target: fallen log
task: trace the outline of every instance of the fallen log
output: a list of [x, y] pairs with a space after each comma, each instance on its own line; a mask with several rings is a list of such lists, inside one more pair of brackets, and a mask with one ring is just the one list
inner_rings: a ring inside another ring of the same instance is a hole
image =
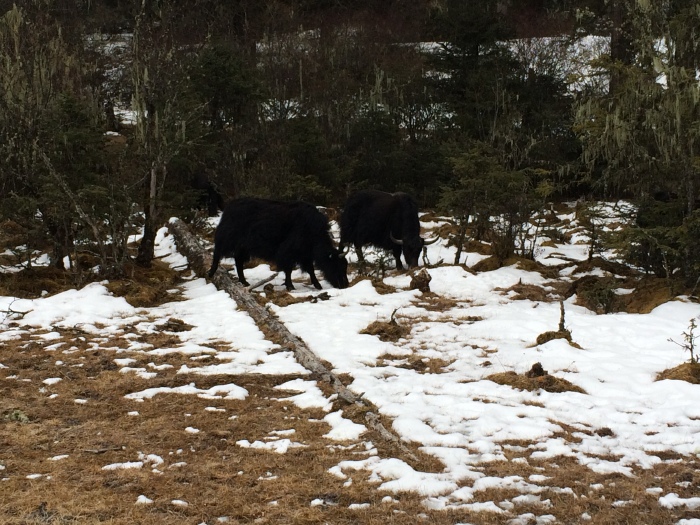
[[[401, 442], [399, 438], [385, 427], [371, 405], [344, 386], [340, 380], [306, 344], [303, 340], [290, 332], [287, 328], [272, 312], [260, 305], [244, 286], [234, 281], [227, 272], [219, 268], [210, 280], [218, 289], [226, 291], [253, 319], [259, 328], [267, 327], [266, 336], [274, 335], [275, 342], [292, 351], [299, 363], [317, 377], [331, 386], [340, 399], [361, 409], [367, 426], [383, 439], [400, 449], [403, 454], [414, 461], [418, 461], [417, 457]], [[211, 257], [205, 250], [186, 224], [177, 218], [172, 218], [167, 226], [173, 235], [179, 251], [188, 259], [190, 267], [197, 276], [205, 277], [211, 264]]]

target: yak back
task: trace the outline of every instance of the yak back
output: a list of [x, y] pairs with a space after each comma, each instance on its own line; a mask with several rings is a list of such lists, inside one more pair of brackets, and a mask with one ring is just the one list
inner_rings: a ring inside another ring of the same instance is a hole
[[223, 257], [232, 257], [236, 252], [245, 254], [246, 258], [255, 257], [276, 263], [278, 266], [299, 263], [301, 259], [321, 257], [333, 252], [334, 248], [328, 232], [328, 222], [325, 216], [310, 204], [302, 202], [284, 202], [257, 198], [245, 197], [230, 202], [225, 209], [215, 234], [215, 243], [219, 246]]
[[340, 221], [341, 233], [341, 243], [356, 243], [360, 245], [370, 244], [390, 250], [395, 246], [390, 237], [390, 232], [396, 239], [409, 240], [420, 238], [420, 225], [418, 217], [418, 207], [414, 199], [406, 193], [396, 193], [392, 194], [376, 190], [363, 190], [357, 192], [348, 198], [342, 213]]

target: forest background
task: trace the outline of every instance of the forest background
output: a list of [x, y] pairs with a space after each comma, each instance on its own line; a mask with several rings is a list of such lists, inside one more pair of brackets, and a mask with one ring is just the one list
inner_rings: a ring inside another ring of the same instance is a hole
[[[373, 1], [361, 0], [243, 1], [187, 0], [29, 0], [18, 2], [0, 1], [0, 207], [4, 229], [18, 236], [18, 256], [30, 267], [35, 248], [50, 246], [52, 266], [68, 269], [76, 282], [86, 279], [86, 269], [97, 263], [103, 276], [123, 273], [132, 262], [146, 267], [153, 261], [155, 232], [172, 214], [191, 219], [193, 207], [202, 202], [215, 212], [221, 201], [243, 195], [302, 200], [338, 208], [354, 190], [370, 188], [411, 193], [423, 208], [433, 208], [450, 215], [458, 226], [453, 241], [460, 247], [470, 239], [490, 240], [500, 260], [525, 249], [518, 239], [531, 215], [557, 200], [631, 199], [636, 205], [635, 227], [614, 239], [600, 237], [600, 242], [614, 245], [631, 265], [694, 288], [700, 277], [700, 213], [697, 209], [700, 179], [700, 3], [696, 0], [549, 0], [464, 2], [457, 0]], [[137, 251], [129, 248], [141, 229]]]

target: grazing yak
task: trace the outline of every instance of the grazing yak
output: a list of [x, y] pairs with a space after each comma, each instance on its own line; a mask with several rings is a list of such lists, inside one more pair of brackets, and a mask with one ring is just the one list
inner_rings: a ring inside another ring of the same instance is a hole
[[402, 253], [409, 268], [418, 266], [419, 257], [423, 246], [436, 242], [438, 237], [427, 241], [420, 237], [420, 228], [417, 205], [414, 199], [406, 193], [388, 193], [376, 190], [363, 190], [355, 193], [349, 197], [341, 213], [340, 222], [341, 237], [340, 242], [341, 246], [353, 244], [360, 261], [364, 260], [361, 247], [368, 244], [393, 252], [397, 269], [404, 269], [400, 258]]
[[212, 265], [208, 274], [210, 278], [214, 275], [222, 257], [234, 257], [239, 281], [247, 286], [243, 271], [245, 263], [254, 257], [274, 263], [285, 275], [285, 285], [288, 290], [294, 289], [291, 279], [291, 271], [298, 264], [304, 272], [309, 274], [312, 284], [318, 289], [322, 288], [314, 273], [314, 263], [331, 285], [337, 288], [348, 287], [347, 262], [335, 247], [329, 232], [328, 219], [312, 205], [302, 202], [285, 202], [256, 198], [239, 198], [229, 203], [225, 208], [215, 234], [215, 244]]

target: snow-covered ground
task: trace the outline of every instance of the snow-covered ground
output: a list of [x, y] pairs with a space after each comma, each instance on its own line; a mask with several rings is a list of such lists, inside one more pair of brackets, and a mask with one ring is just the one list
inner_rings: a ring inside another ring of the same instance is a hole
[[[559, 338], [538, 346], [537, 335], [557, 329], [560, 317], [560, 303], [513, 299], [507, 289], [519, 283], [549, 287], [543, 275], [511, 266], [479, 273], [448, 265], [429, 269], [431, 291], [451, 301], [444, 311], [425, 308], [419, 291], [409, 289], [410, 275], [391, 272], [384, 282], [396, 288], [396, 292], [379, 294], [367, 279], [343, 290], [333, 289], [322, 281], [327, 300], [270, 307], [283, 323], [336, 371], [353, 378], [347, 387], [375, 405], [392, 423], [394, 433], [444, 462], [444, 471], [437, 473], [418, 472], [402, 459], [372, 454], [361, 460], [340, 462], [331, 472], [344, 479], [358, 469], [370, 471], [382, 491], [414, 491], [422, 494], [429, 509], [469, 507], [476, 492], [498, 487], [515, 489], [530, 502], [547, 486], [546, 480], [486, 476], [479, 466], [505, 460], [515, 441], [531, 443], [518, 449], [521, 462], [568, 456], [595, 472], [632, 476], [635, 469], [647, 469], [664, 461], [662, 451], [700, 458], [700, 386], [673, 380], [654, 381], [658, 373], [687, 361], [689, 356], [677, 344], [692, 318], [700, 316], [700, 306], [682, 297], [659, 306], [648, 314], [597, 314], [575, 304], [575, 295], [565, 301], [566, 325], [580, 349]], [[181, 373], [229, 375], [232, 382], [204, 390], [192, 385], [178, 388], [179, 393], [224, 398], [244, 399], [248, 392], [234, 383], [236, 374], [307, 374], [290, 351], [279, 351], [229, 296], [204, 280], [191, 277], [183, 287], [184, 299], [147, 310], [130, 306], [123, 298], [112, 296], [101, 282], [34, 300], [0, 297], [0, 310], [29, 312], [0, 332], [0, 342], [16, 338], [24, 331], [44, 328], [47, 348], [51, 345], [53, 327], [75, 327], [107, 338], [124, 335], [126, 325], [144, 332], [156, 330], [157, 319], [178, 318], [193, 328], [180, 333], [181, 345], [155, 350], [133, 338], [127, 348], [96, 348], [114, 354], [116, 364], [126, 371], [154, 378], [159, 370], [129, 368], [130, 360], [119, 354], [137, 352], [162, 357], [172, 353], [188, 355], [190, 363], [179, 368]], [[291, 399], [301, 407], [322, 407], [328, 414], [329, 440], [359, 439], [368, 429], [343, 417], [312, 380], [296, 379], [283, 387], [299, 393]], [[489, 381], [485, 377], [498, 372], [526, 372], [537, 361], [552, 375], [568, 380], [586, 393], [523, 391]], [[585, 233], [579, 233], [578, 244], [539, 247], [535, 252], [541, 261], [585, 260], [588, 254]], [[410, 328], [410, 334], [394, 344], [360, 332], [374, 321], [388, 321], [394, 312], [397, 320]], [[165, 227], [158, 234], [158, 255], [175, 268], [185, 265]], [[278, 454], [298, 445], [290, 435], [271, 443], [240, 441], [240, 447], [266, 447]], [[659, 504], [700, 510], [700, 500], [658, 492]], [[455, 249], [440, 241], [428, 248], [428, 260], [452, 262]], [[445, 363], [435, 373], [404, 366], [408, 358]], [[299, 297], [318, 293], [298, 270], [293, 276]], [[163, 388], [131, 392], [127, 397], [139, 403], [169, 389]], [[246, 271], [251, 283], [272, 274], [267, 264]], [[505, 512], [509, 505], [494, 500], [486, 511]], [[465, 256], [469, 267], [484, 257], [471, 252]], [[559, 217], [571, 220], [570, 229], [576, 226], [573, 210]], [[0, 363], [0, 375], [11, 376], [14, 372]], [[216, 362], [199, 363], [202, 356], [214, 355]], [[278, 276], [272, 283], [281, 291], [284, 276]], [[559, 279], [571, 279], [564, 270]]]

